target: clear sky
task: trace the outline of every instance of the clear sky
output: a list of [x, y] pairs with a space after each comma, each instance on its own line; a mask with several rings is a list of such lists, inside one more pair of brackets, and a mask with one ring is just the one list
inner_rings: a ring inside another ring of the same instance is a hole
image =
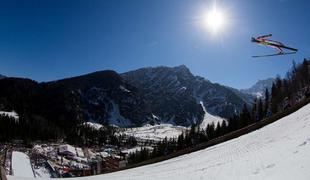
[[[296, 62], [301, 62], [304, 57], [310, 57], [310, 0], [217, 0], [217, 7], [223, 11], [226, 18], [224, 28], [217, 34], [212, 33], [201, 24], [201, 17], [213, 6], [213, 1], [202, 0], [80, 0], [18, 0], [0, 0], [0, 73], [9, 76], [27, 77], [39, 81], [48, 81], [87, 73], [100, 70], [111, 69], [121, 73], [143, 67], [156, 66], [175, 66], [183, 64], [190, 68], [193, 74], [203, 76], [211, 81], [237, 88], [244, 88], [253, 85], [257, 80], [284, 74], [291, 66], [293, 58]], [[251, 55], [268, 54], [273, 54], [274, 50], [250, 43], [250, 37], [273, 32], [273, 38], [300, 50], [295, 55], [279, 56], [269, 58], [253, 59]]]

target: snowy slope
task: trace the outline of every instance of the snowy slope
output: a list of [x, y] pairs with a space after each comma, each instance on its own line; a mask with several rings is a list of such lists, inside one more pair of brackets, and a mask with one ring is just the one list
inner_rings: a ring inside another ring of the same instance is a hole
[[[98, 176], [78, 178], [82, 180], [106, 180], [110, 179], [117, 180], [126, 180], [130, 179], [135, 180], [155, 179], [168, 180], [176, 179], [180, 180], [195, 179], [226, 180], [224, 179], [235, 180], [243, 179], [248, 180], [276, 180], [274, 179], [289, 180], [295, 179], [302, 180], [308, 180], [310, 176], [310, 104], [292, 114], [278, 121], [251, 133], [206, 149], [158, 163], [136, 168]], [[8, 179], [20, 179], [11, 177]]]
[[217, 116], [212, 115], [207, 112], [205, 107], [202, 101], [200, 101], [200, 103], [202, 107], [204, 112], [205, 112], [203, 120], [200, 124], [200, 128], [202, 129], [206, 129], [208, 124], [210, 124], [214, 123], [215, 127], [219, 121], [219, 123], [222, 123], [223, 120], [227, 121], [225, 119]]
[[166, 136], [168, 139], [173, 138], [177, 138], [181, 133], [186, 131], [187, 128], [186, 128], [182, 126], [176, 126], [169, 124], [161, 124], [159, 125], [153, 125], [155, 126], [150, 125], [146, 125], [142, 127], [133, 128], [129, 128], [125, 129], [125, 131], [120, 133], [122, 133], [131, 136], [133, 136], [139, 139], [146, 140], [153, 140], [158, 141], [163, 140]]
[[31, 165], [29, 157], [25, 153], [21, 152], [13, 151], [12, 156], [12, 165], [13, 175], [17, 177], [34, 177], [34, 176]]

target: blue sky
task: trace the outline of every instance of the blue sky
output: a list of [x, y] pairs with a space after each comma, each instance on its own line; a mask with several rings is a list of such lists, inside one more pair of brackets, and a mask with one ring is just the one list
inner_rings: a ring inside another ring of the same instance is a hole
[[[76, 0], [30, 0], [26, 1], [2, 0], [0, 4], [0, 73], [9, 76], [25, 77], [40, 81], [48, 81], [87, 73], [100, 70], [111, 69], [121, 73], [143, 67], [156, 66], [175, 66], [183, 64], [190, 68], [193, 74], [203, 76], [211, 81], [237, 88], [244, 88], [250, 86], [260, 79], [282, 75], [291, 67], [292, 61], [301, 62], [303, 58], [310, 57], [310, 26], [309, 22], [310, 14], [310, 1], [294, 0], [217, 0], [217, 7], [225, 12], [227, 18], [225, 28], [219, 33], [215, 35], [209, 32], [206, 28], [201, 26], [201, 16], [212, 6], [213, 1], [203, 0], [86, 0], [82, 1]], [[256, 59], [251, 58], [252, 55], [265, 54], [273, 54], [273, 50], [250, 43], [250, 36], [273, 33], [275, 39], [299, 49], [298, 53], [293, 55]]]

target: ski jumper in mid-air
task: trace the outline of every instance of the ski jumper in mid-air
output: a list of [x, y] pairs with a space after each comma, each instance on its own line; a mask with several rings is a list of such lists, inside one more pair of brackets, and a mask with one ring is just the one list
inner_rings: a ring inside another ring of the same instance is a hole
[[[278, 52], [279, 53], [267, 55], [253, 56], [254, 57], [258, 57], [275, 56], [280, 55], [291, 54], [296, 53], [298, 50], [294, 48], [289, 47], [280, 42], [268, 39], [273, 35], [271, 34], [267, 34], [269, 35], [265, 35], [257, 37], [252, 37], [251, 40], [253, 43], [257, 43], [257, 44], [266, 46], [271, 47], [277, 50]], [[291, 51], [289, 52], [285, 52], [284, 49], [289, 50]]]

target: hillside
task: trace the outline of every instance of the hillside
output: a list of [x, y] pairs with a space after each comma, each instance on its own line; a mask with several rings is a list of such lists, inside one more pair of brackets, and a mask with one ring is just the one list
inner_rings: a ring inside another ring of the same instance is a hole
[[[31, 119], [32, 123], [42, 127], [46, 124], [61, 130], [52, 130], [51, 134], [59, 131], [58, 135], [71, 130], [73, 126], [86, 122], [90, 122], [114, 125], [121, 127], [135, 127], [150, 124], [161, 124], [163, 123], [188, 127], [195, 123], [203, 122], [206, 112], [223, 117], [229, 117], [240, 112], [244, 103], [248, 103], [245, 98], [241, 97], [241, 93], [221, 85], [212, 83], [202, 77], [194, 76], [186, 66], [182, 65], [177, 67], [171, 67], [144, 68], [122, 74], [116, 72], [111, 70], [100, 71], [75, 77], [68, 78], [55, 81], [39, 83], [30, 79], [16, 78], [5, 78], [0, 80], [0, 111], [16, 111], [20, 116], [22, 121], [27, 118]], [[204, 107], [200, 106], [203, 101]]]
[[120, 75], [129, 83], [141, 90], [143, 98], [148, 101], [154, 115], [164, 122], [174, 123], [175, 124], [188, 126], [198, 121], [199, 122], [203, 120], [204, 111], [200, 104], [202, 102], [207, 112], [211, 114], [226, 118], [230, 117], [235, 114], [237, 114], [241, 111], [244, 104], [250, 104], [251, 99], [234, 89], [211, 82], [202, 77], [194, 76], [185, 65], [174, 67], [165, 67], [143, 68], [125, 73]]
[[[310, 174], [308, 170], [310, 166], [310, 105], [310, 103], [297, 111], [273, 123], [258, 130], [240, 137], [217, 145], [206, 149], [158, 163], [136, 168], [108, 174], [89, 177], [77, 178], [86, 180], [107, 179], [123, 180], [128, 179], [133, 179], [137, 180], [141, 179], [205, 179], [229, 179], [233, 180], [242, 179], [250, 179], [254, 180], [265, 179], [294, 179], [305, 180], [309, 178]], [[10, 180], [21, 179], [17, 177], [9, 177]]]

